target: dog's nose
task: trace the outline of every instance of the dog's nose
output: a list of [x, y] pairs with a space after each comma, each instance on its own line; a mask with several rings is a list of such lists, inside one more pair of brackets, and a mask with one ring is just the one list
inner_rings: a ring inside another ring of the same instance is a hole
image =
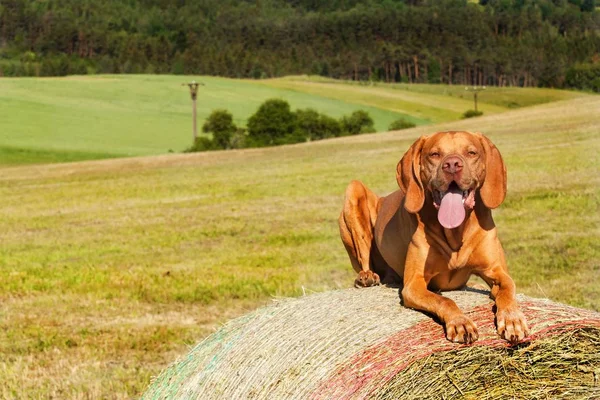
[[460, 157], [456, 156], [449, 156], [443, 161], [443, 165], [442, 167], [443, 171], [450, 174], [454, 174], [458, 172], [462, 171], [463, 165], [463, 161]]

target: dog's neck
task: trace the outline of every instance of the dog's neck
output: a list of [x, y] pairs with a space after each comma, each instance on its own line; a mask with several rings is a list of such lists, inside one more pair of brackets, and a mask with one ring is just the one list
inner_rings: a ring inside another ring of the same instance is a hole
[[468, 223], [470, 216], [471, 211], [468, 211], [464, 221], [461, 225], [456, 228], [452, 229], [442, 228], [446, 241], [449, 246], [454, 252], [459, 251], [462, 246], [465, 229]]

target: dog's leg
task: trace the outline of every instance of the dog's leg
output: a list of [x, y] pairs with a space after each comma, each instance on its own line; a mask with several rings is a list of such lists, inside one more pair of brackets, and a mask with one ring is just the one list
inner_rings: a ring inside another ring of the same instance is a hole
[[365, 287], [377, 285], [381, 282], [378, 275], [372, 271], [370, 267], [371, 257], [371, 247], [373, 243], [373, 229], [377, 215], [378, 197], [368, 189], [360, 181], [352, 181], [346, 189], [344, 205], [342, 212], [339, 218], [340, 235], [347, 251], [353, 267], [358, 274], [355, 283], [355, 287]]
[[405, 268], [402, 296], [403, 304], [407, 307], [423, 311], [436, 316], [445, 326], [447, 339], [453, 342], [466, 343], [472, 343], [478, 339], [478, 332], [476, 324], [469, 318], [463, 314], [454, 301], [428, 290], [428, 283], [433, 276], [428, 276], [425, 271], [432, 270], [425, 267], [428, 262], [436, 262], [434, 253], [430, 253], [430, 249], [426, 246], [420, 247], [412, 243], [409, 246]]
[[529, 329], [524, 315], [520, 310], [515, 296], [516, 290], [514, 282], [507, 272], [507, 268], [504, 262], [504, 257], [500, 257], [496, 264], [478, 273], [478, 275], [487, 282], [491, 289], [491, 296], [495, 299], [496, 305], [496, 322], [498, 334], [504, 339], [515, 344], [523, 340], [529, 333]]

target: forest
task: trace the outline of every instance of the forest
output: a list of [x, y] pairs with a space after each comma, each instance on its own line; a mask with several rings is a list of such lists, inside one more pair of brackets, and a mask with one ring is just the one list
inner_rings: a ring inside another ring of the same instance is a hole
[[246, 78], [268, 78], [296, 74], [310, 74], [347, 80], [474, 85], [568, 87], [600, 91], [600, 14], [594, 0], [429, 0], [283, 0], [2, 0], [0, 4], [0, 76], [54, 76], [107, 73], [190, 74]]

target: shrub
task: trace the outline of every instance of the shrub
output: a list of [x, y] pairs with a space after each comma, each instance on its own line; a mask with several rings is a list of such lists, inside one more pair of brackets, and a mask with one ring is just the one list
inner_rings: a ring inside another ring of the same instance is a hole
[[324, 114], [320, 114], [316, 111], [312, 109], [296, 110], [296, 118], [297, 126], [296, 130], [297, 134], [307, 139], [314, 140], [319, 140], [327, 138], [336, 137], [341, 135], [342, 129], [339, 121]]
[[290, 134], [284, 136], [275, 140], [274, 145], [278, 145], [291, 144], [306, 142], [308, 139], [300, 130], [296, 129]]
[[202, 130], [205, 133], [212, 133], [214, 144], [217, 148], [224, 149], [231, 148], [231, 138], [238, 129], [233, 122], [233, 117], [231, 113], [224, 109], [217, 109], [211, 113], [203, 125]]
[[205, 136], [197, 137], [192, 146], [184, 150], [185, 153], [194, 152], [208, 151], [213, 150], [219, 150], [214, 141]]
[[196, 139], [192, 146], [183, 152], [194, 152], [216, 150], [235, 148], [240, 148], [244, 146], [245, 138], [245, 130], [236, 126], [233, 122], [233, 117], [231, 113], [223, 109], [219, 109], [213, 111], [206, 120], [202, 128], [203, 133], [212, 133], [212, 139], [205, 136], [201, 136]]
[[483, 112], [481, 111], [472, 110], [468, 110], [463, 114], [462, 118], [465, 119], [479, 116], [483, 115]]
[[392, 131], [395, 130], [401, 130], [415, 127], [417, 125], [412, 122], [408, 121], [403, 118], [394, 121], [388, 126], [388, 130]]
[[565, 85], [570, 88], [589, 90], [596, 92], [600, 92], [600, 62], [595, 64], [578, 64], [568, 69], [565, 78]]
[[230, 140], [230, 148], [235, 149], [245, 148], [246, 146], [246, 135], [247, 137], [246, 130], [243, 128], [237, 127], [236, 131], [233, 134]]
[[314, 140], [320, 138], [320, 116], [318, 112], [313, 109], [308, 108], [304, 110], [300, 109], [295, 112], [296, 118], [296, 132], [301, 135], [308, 139]]
[[340, 121], [342, 128], [343, 132], [352, 135], [363, 133], [370, 133], [375, 132], [374, 124], [373, 120], [367, 112], [363, 110], [358, 110], [353, 112], [350, 116], [344, 116]]
[[286, 138], [286, 136], [297, 136], [293, 133], [296, 129], [296, 115], [291, 112], [289, 104], [285, 101], [280, 99], [268, 99], [259, 108], [256, 113], [249, 118], [247, 126], [248, 130], [248, 139], [249, 145], [258, 147], [278, 144], [289, 143], [290, 138]]
[[325, 138], [338, 137], [342, 135], [342, 127], [339, 121], [331, 117], [321, 113], [319, 120], [320, 126], [320, 137], [316, 137], [316, 139], [321, 139]]
[[43, 76], [65, 76], [69, 74], [69, 70], [70, 66], [69, 61], [66, 55], [60, 54], [61, 55], [49, 56], [45, 57], [42, 62], [41, 66], [41, 70], [40, 74]]

